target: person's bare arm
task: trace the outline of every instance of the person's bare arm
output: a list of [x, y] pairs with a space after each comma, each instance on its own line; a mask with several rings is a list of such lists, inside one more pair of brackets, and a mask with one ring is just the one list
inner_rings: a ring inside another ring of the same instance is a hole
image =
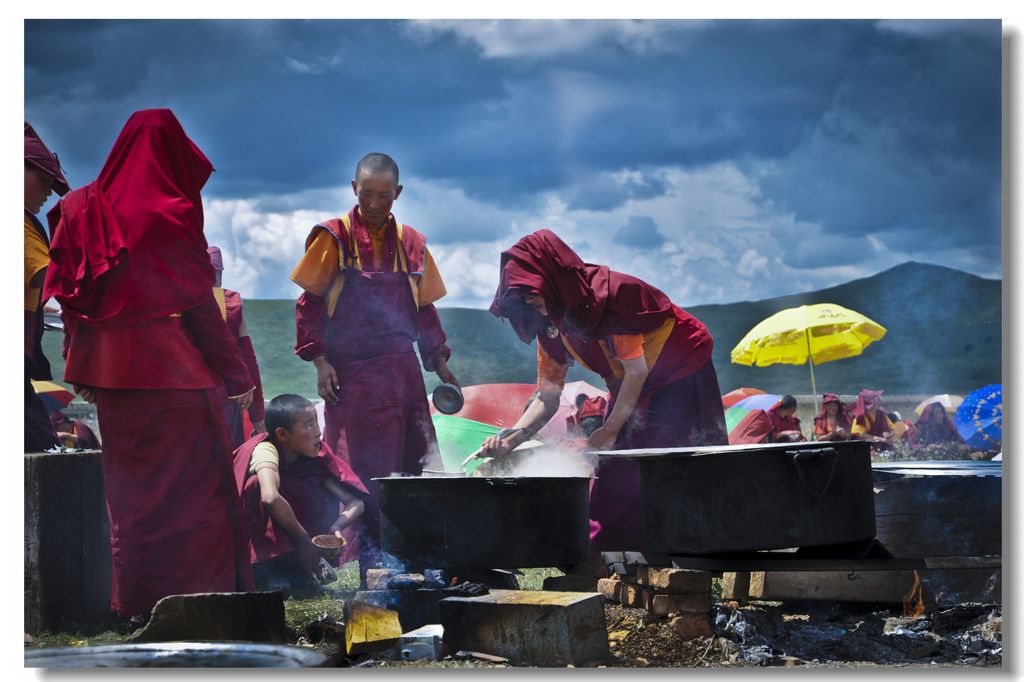
[[500, 456], [506, 454], [530, 438], [548, 423], [558, 410], [561, 393], [549, 393], [541, 392], [510, 430], [512, 432], [500, 439], [497, 435], [487, 438], [483, 444], [482, 456]]
[[324, 487], [339, 500], [345, 507], [331, 527], [336, 536], [340, 537], [340, 531], [354, 523], [364, 513], [365, 507], [364, 501], [345, 486], [333, 479], [326, 479], [323, 483]]
[[260, 487], [261, 501], [273, 519], [285, 532], [291, 541], [302, 565], [312, 571], [317, 567], [319, 560], [319, 555], [308, 534], [297, 519], [291, 506], [279, 492], [280, 480], [278, 466], [268, 462], [258, 466], [256, 473]]
[[635, 408], [649, 373], [645, 357], [641, 356], [636, 358], [622, 360], [624, 372], [622, 383], [615, 404], [604, 425], [593, 432], [588, 440], [588, 448], [598, 450], [606, 449], [613, 446], [621, 430], [624, 426]]

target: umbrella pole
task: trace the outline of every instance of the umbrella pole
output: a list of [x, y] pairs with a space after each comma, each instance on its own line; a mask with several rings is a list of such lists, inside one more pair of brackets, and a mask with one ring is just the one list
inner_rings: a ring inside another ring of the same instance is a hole
[[813, 368], [814, 366], [813, 359], [811, 355], [810, 346], [809, 329], [808, 327], [805, 331], [807, 341], [808, 357], [808, 362], [810, 370], [812, 389], [812, 395], [814, 403], [814, 410], [817, 414], [818, 409], [816, 385]]

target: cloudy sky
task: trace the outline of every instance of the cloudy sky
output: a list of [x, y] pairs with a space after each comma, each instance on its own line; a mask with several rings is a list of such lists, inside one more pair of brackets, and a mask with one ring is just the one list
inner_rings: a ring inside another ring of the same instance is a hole
[[498, 253], [524, 234], [546, 226], [560, 234], [584, 259], [647, 278], [683, 306], [757, 299], [830, 286], [912, 259], [952, 266], [986, 277], [1000, 277], [1001, 30], [999, 21], [324, 21], [29, 21], [25, 22], [25, 115], [60, 157], [73, 187], [94, 179], [123, 123], [134, 110], [169, 106], [218, 169], [205, 189], [207, 238], [226, 252], [225, 285], [253, 298], [294, 298], [299, 290], [287, 279], [313, 223], [346, 212], [355, 203], [348, 183], [360, 155], [384, 150], [399, 161], [405, 191], [394, 207], [398, 219], [424, 231], [450, 291], [444, 305], [486, 307], [496, 287]]

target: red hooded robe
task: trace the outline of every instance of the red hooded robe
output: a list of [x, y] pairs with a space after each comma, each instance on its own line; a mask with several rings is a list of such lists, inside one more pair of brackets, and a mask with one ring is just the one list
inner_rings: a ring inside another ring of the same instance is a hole
[[214, 274], [207, 256], [200, 191], [213, 169], [169, 110], [149, 110], [133, 113], [118, 138], [97, 180], [67, 195], [48, 215], [53, 235], [44, 295], [57, 298], [64, 312], [67, 353], [65, 381], [94, 388], [103, 435], [103, 466], [113, 555], [112, 610], [130, 616], [147, 613], [158, 599], [170, 594], [243, 590], [253, 588], [246, 536], [232, 473], [231, 448], [214, 388], [221, 383], [235, 396], [254, 387], [212, 294]]

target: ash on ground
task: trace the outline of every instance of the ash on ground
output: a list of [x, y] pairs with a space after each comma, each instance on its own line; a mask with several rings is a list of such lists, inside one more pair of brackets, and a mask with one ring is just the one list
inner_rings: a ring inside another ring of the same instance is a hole
[[841, 604], [790, 604], [783, 606], [739, 606], [734, 602], [716, 604], [713, 609], [714, 636], [688, 640], [680, 639], [665, 620], [651, 618], [644, 610], [606, 605], [606, 617], [614, 666], [631, 667], [680, 667], [836, 665], [913, 665], [1000, 666], [1002, 662], [1002, 623], [1000, 604], [966, 603], [919, 617], [906, 617], [887, 608]]

